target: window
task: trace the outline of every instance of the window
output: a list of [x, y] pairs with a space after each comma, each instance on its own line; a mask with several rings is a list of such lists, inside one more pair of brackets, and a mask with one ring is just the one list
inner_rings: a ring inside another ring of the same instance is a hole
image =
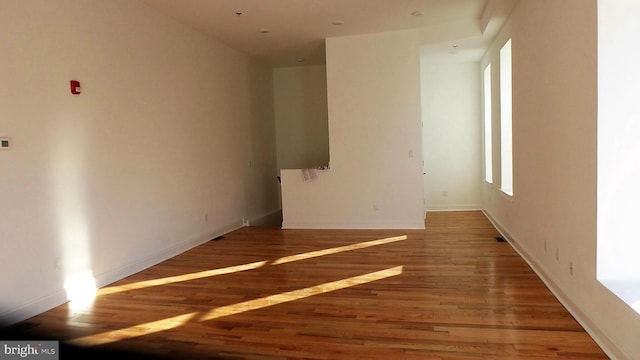
[[640, 26], [637, 20], [640, 13], [640, 3], [636, 0], [608, 0], [598, 2], [598, 43], [607, 45], [598, 47], [598, 111], [597, 158], [597, 279], [638, 313], [640, 313], [640, 243], [638, 240], [637, 216], [640, 199], [640, 140], [640, 124], [638, 120], [640, 113], [637, 98], [640, 88], [640, 71], [637, 65], [640, 61], [640, 52], [637, 48], [628, 46], [630, 41], [636, 41], [640, 35]]
[[489, 63], [484, 71], [483, 77], [484, 87], [483, 91], [484, 101], [484, 154], [485, 176], [485, 181], [489, 183], [493, 183], [492, 147], [492, 113], [491, 102], [492, 104], [491, 95], [491, 66]]
[[500, 51], [500, 118], [501, 163], [501, 191], [508, 195], [513, 196], [513, 173], [512, 142], [512, 67], [511, 44], [511, 39], [509, 39]]

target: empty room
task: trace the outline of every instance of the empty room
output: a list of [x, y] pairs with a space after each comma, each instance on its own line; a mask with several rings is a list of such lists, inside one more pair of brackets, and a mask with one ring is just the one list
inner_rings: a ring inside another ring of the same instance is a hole
[[209, 359], [640, 359], [640, 261], [633, 205], [640, 200], [638, 106], [640, 53], [631, 46], [640, 35], [640, 3], [629, 0], [0, 0], [0, 328], [0, 357]]

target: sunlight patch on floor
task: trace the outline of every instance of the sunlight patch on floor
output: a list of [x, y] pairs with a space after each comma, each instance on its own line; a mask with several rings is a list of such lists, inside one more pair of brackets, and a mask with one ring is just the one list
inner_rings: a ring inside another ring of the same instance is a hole
[[218, 308], [212, 310], [205, 314], [200, 320], [203, 321], [214, 319], [247, 311], [259, 309], [280, 304], [297, 300], [304, 298], [371, 282], [398, 275], [402, 273], [403, 267], [400, 266], [380, 271], [352, 277], [336, 281], [292, 291], [282, 293]]
[[[256, 310], [305, 298], [351, 287], [376, 281], [399, 275], [403, 270], [403, 265], [382, 270], [309, 287], [234, 304], [213, 309], [201, 316], [198, 321], [205, 321], [233, 315], [248, 311]], [[136, 325], [130, 327], [72, 339], [69, 344], [84, 346], [94, 346], [106, 344], [168, 330], [178, 327], [193, 319], [199, 312], [194, 312]]]
[[209, 270], [198, 272], [175, 276], [156, 279], [121, 285], [108, 287], [100, 289], [97, 293], [97, 295], [106, 295], [125, 291], [157, 286], [186, 281], [227, 274], [254, 269], [264, 266], [267, 262], [265, 261], [261, 261], [251, 263], [216, 269]]
[[267, 265], [278, 265], [307, 259], [322, 256], [330, 255], [342, 252], [349, 251], [406, 240], [407, 236], [403, 235], [401, 236], [391, 237], [326, 249], [293, 255], [280, 258], [271, 262], [267, 261], [261, 261], [222, 268], [208, 270], [187, 274], [168, 277], [120, 285], [106, 287], [98, 290], [96, 294], [98, 296], [139, 289], [156, 286], [160, 286], [178, 282], [182, 282], [192, 280], [244, 271], [251, 270]]
[[387, 238], [358, 243], [350, 245], [315, 251], [294, 255], [283, 257], [271, 263], [275, 265], [317, 257], [334, 254], [342, 252], [365, 248], [399, 241], [406, 240], [407, 235]]
[[159, 320], [136, 325], [130, 327], [77, 338], [70, 341], [69, 344], [83, 346], [93, 346], [102, 345], [132, 338], [159, 332], [175, 328], [180, 326], [192, 319], [198, 312], [185, 314]]

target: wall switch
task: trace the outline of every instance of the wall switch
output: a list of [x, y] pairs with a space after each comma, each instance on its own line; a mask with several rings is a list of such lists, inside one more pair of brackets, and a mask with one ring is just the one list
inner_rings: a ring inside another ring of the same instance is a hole
[[10, 142], [8, 138], [0, 138], [0, 149], [6, 150], [7, 149], [10, 147]]

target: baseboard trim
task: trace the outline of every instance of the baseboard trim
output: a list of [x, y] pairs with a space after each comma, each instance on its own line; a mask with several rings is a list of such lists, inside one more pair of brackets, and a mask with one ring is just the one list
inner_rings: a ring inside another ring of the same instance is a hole
[[[242, 221], [238, 220], [214, 229], [209, 232], [178, 243], [155, 252], [151, 255], [134, 260], [128, 264], [94, 275], [96, 287], [101, 288], [159, 263], [180, 254], [215, 238], [243, 227]], [[25, 320], [68, 302], [65, 289], [60, 290], [4, 312], [0, 316], [0, 326], [5, 327]]]
[[283, 220], [282, 229], [333, 229], [346, 230], [350, 229], [359, 230], [375, 229], [404, 230], [416, 230], [425, 229], [424, 221], [407, 223], [348, 223], [316, 222], [311, 223], [309, 222], [284, 222]]
[[63, 304], [67, 301], [66, 291], [61, 290], [26, 303], [0, 314], [0, 328], [9, 326], [25, 320]]
[[444, 212], [465, 211], [477, 211], [481, 210], [481, 208], [477, 206], [473, 205], [456, 205], [452, 206], [438, 206], [428, 207], [426, 211], [429, 212]]
[[485, 209], [481, 210], [507, 242], [527, 263], [560, 302], [611, 359], [616, 360], [632, 360], [632, 357], [619, 348], [593, 320], [575, 303], [568, 296], [552, 279], [542, 265], [538, 263], [511, 233], [503, 224], [496, 219]]

